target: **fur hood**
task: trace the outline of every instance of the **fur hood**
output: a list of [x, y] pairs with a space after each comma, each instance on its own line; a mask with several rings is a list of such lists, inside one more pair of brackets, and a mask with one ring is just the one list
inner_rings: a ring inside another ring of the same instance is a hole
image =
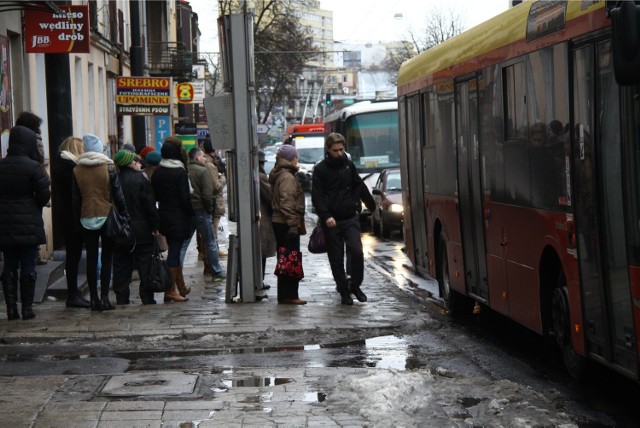
[[78, 165], [90, 166], [94, 166], [107, 165], [114, 164], [113, 160], [108, 157], [102, 153], [94, 152], [86, 152], [79, 156]]

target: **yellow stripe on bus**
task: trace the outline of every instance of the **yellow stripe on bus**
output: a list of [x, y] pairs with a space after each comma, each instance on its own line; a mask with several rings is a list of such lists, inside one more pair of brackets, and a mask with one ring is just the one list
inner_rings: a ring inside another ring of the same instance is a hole
[[[465, 63], [509, 45], [525, 41], [528, 15], [533, 1], [528, 1], [506, 11], [499, 15], [408, 60], [401, 66], [398, 76], [398, 88], [405, 86], [423, 77], [452, 68], [453, 66]], [[577, 1], [568, 1], [566, 20], [567, 22], [605, 7], [605, 2], [596, 0], [591, 1], [587, 0]], [[406, 88], [398, 92], [403, 94], [411, 91]], [[516, 51], [511, 57], [518, 56]], [[418, 85], [422, 88], [426, 85]]]

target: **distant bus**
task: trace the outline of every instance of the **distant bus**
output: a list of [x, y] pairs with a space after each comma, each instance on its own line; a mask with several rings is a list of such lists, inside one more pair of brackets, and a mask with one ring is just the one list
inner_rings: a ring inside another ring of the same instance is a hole
[[378, 102], [372, 101], [362, 101], [333, 112], [325, 117], [325, 134], [336, 132], [342, 134], [346, 140], [346, 149], [360, 174], [370, 190], [374, 185], [382, 169], [400, 167], [399, 149], [398, 118], [398, 105], [395, 100]]
[[[639, 46], [635, 2], [527, 1], [403, 63], [398, 78], [405, 249], [415, 268], [436, 278], [451, 312], [470, 311], [474, 302], [497, 312], [542, 335], [549, 336], [558, 345], [570, 374], [577, 377], [584, 373], [586, 360], [597, 361], [637, 381], [640, 373], [640, 65], [636, 51], [630, 56], [626, 46]], [[612, 25], [612, 18], [622, 17], [618, 27]]]
[[302, 134], [315, 133], [322, 134], [324, 131], [324, 123], [316, 123], [314, 124], [295, 124], [288, 127], [285, 135], [284, 136], [285, 141], [290, 138], [296, 134]]

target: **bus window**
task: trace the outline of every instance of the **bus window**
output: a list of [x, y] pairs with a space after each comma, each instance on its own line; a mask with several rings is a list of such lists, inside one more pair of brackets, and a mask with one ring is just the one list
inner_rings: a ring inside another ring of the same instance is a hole
[[486, 68], [482, 71], [480, 88], [483, 88], [479, 93], [480, 131], [481, 153], [483, 160], [483, 188], [485, 192], [490, 192], [491, 199], [495, 198], [497, 189], [504, 189], [504, 176], [503, 172], [504, 164], [502, 149], [503, 136], [502, 95], [500, 80], [500, 68], [497, 64]]
[[503, 90], [505, 103], [504, 107], [505, 115], [505, 140], [503, 149], [504, 161], [504, 182], [506, 186], [500, 199], [509, 203], [527, 204], [530, 199], [529, 166], [528, 135], [525, 68], [523, 62], [518, 62], [504, 68], [503, 73]]
[[351, 156], [352, 160], [358, 169], [381, 169], [400, 166], [397, 159], [398, 145], [391, 146], [390, 130], [396, 136], [393, 141], [397, 141], [397, 111], [381, 111], [352, 116], [347, 121], [347, 128], [350, 132], [347, 136], [347, 150]]

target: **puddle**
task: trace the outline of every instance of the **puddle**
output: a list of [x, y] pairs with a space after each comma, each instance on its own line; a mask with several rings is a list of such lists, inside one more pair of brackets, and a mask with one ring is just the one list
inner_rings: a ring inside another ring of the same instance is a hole
[[459, 400], [463, 407], [468, 408], [478, 405], [482, 400], [477, 398], [471, 397], [464, 397]]
[[324, 402], [327, 397], [327, 394], [320, 392], [308, 392], [304, 394], [303, 401], [308, 402]]
[[365, 350], [368, 361], [376, 364], [372, 367], [400, 370], [405, 371], [408, 357], [408, 347], [405, 341], [395, 336], [382, 336], [380, 337], [365, 340]]
[[236, 379], [230, 379], [221, 381], [225, 386], [229, 388], [238, 387], [265, 387], [283, 385], [294, 381], [290, 378], [267, 377], [257, 376], [250, 376]]
[[[206, 365], [209, 360], [212, 374], [220, 373], [221, 368], [241, 361], [248, 366], [260, 366], [263, 360], [262, 356], [269, 360], [269, 364], [282, 365], [289, 358], [286, 354], [295, 353], [295, 359], [304, 362], [304, 367], [320, 368], [325, 367], [372, 367], [402, 371], [419, 367], [420, 363], [415, 354], [415, 349], [406, 339], [391, 335], [387, 335], [365, 339], [346, 340], [326, 343], [293, 344], [285, 346], [249, 347], [207, 349], [205, 356], [202, 349], [168, 353], [161, 351], [121, 353], [117, 355], [132, 362], [137, 362], [147, 370], [152, 370], [160, 365], [165, 369], [169, 367], [178, 369], [182, 360], [196, 359], [196, 363]], [[291, 381], [283, 378], [235, 378], [228, 376], [226, 387], [254, 386], [253, 387], [277, 385]]]

